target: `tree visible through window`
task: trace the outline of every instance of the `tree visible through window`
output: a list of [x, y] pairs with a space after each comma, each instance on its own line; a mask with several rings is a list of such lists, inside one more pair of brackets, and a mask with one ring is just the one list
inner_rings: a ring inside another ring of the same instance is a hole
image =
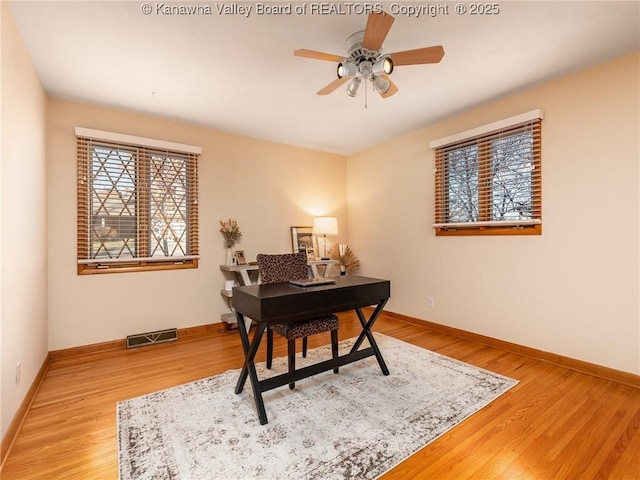
[[463, 147], [452, 151], [447, 154], [447, 160], [446, 164], [448, 172], [448, 199], [449, 208], [448, 219], [452, 222], [473, 222], [478, 220], [478, 157], [477, 146], [473, 145], [468, 147]]
[[197, 204], [197, 155], [193, 154], [78, 137], [78, 247], [79, 273], [93, 273], [97, 270], [116, 269], [137, 270], [197, 266], [198, 245]]
[[436, 148], [436, 235], [477, 234], [539, 234], [541, 230], [541, 172], [540, 119], [532, 121]]
[[534, 220], [534, 172], [536, 168], [536, 163], [534, 157], [534, 140], [532, 130], [524, 129], [523, 131], [505, 136], [491, 141], [491, 164], [492, 220]]

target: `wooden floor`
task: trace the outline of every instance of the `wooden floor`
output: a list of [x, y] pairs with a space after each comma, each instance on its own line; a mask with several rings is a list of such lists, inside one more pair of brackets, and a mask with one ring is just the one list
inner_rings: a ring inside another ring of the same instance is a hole
[[[640, 478], [640, 390], [575, 372], [546, 363], [452, 337], [382, 316], [373, 330], [519, 380], [516, 387], [387, 473], [383, 479], [635, 479]], [[52, 364], [4, 466], [2, 480], [55, 479], [117, 479], [116, 402], [129, 398], [241, 367], [243, 356], [237, 331], [229, 331], [175, 343], [57, 360]], [[353, 316], [343, 317], [339, 338], [345, 339], [356, 335], [359, 327]], [[310, 348], [329, 341], [327, 334], [310, 337]], [[274, 355], [286, 355], [286, 343], [277, 338]], [[258, 357], [264, 359], [264, 350]]]

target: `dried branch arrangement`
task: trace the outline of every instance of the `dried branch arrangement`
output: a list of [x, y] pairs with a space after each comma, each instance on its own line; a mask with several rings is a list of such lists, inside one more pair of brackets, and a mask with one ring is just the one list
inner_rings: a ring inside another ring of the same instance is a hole
[[345, 244], [336, 244], [331, 248], [330, 253], [330, 258], [338, 261], [340, 265], [346, 267], [346, 272], [351, 273], [357, 272], [360, 268], [360, 262], [349, 247]]
[[225, 248], [232, 248], [235, 244], [239, 243], [242, 238], [242, 234], [239, 228], [237, 221], [230, 219], [225, 222], [221, 220], [220, 223], [220, 232], [223, 236], [225, 241]]

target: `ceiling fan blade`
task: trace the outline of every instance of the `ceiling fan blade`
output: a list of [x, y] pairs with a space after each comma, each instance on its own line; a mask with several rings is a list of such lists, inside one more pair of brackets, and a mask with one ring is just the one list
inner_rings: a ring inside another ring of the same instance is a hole
[[369, 15], [366, 26], [362, 46], [365, 49], [373, 51], [379, 51], [394, 21], [394, 17], [383, 11], [378, 13], [373, 12]]
[[296, 56], [328, 61], [341, 62], [345, 60], [345, 57], [327, 53], [315, 51], [304, 49], [299, 49], [294, 51], [294, 55]]
[[349, 79], [345, 77], [341, 78], [338, 78], [332, 82], [327, 85], [323, 88], [317, 92], [317, 95], [326, 95], [331, 93], [346, 82]]
[[382, 75], [389, 83], [390, 85], [389, 89], [384, 94], [380, 94], [382, 98], [387, 98], [395, 94], [399, 90], [398, 88], [387, 75]]
[[439, 63], [445, 54], [443, 47], [439, 45], [440, 46], [427, 47], [393, 53], [390, 53], [394, 66], [411, 65]]

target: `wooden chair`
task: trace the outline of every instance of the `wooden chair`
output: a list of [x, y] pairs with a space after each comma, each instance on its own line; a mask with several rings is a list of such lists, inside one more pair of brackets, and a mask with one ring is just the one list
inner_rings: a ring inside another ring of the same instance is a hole
[[[273, 353], [273, 331], [287, 339], [288, 343], [288, 368], [289, 372], [295, 371], [295, 342], [296, 338], [302, 338], [302, 353], [305, 358], [307, 353], [307, 337], [318, 333], [331, 332], [332, 357], [337, 359], [338, 353], [338, 339], [339, 319], [334, 314], [302, 320], [295, 322], [270, 325], [267, 329], [267, 368], [271, 369]], [[260, 282], [264, 284], [275, 283], [283, 283], [298, 279], [308, 278], [308, 266], [305, 252], [295, 254], [257, 254]], [[295, 381], [289, 384], [290, 389], [295, 388]], [[339, 369], [335, 367], [334, 372], [338, 373]]]

